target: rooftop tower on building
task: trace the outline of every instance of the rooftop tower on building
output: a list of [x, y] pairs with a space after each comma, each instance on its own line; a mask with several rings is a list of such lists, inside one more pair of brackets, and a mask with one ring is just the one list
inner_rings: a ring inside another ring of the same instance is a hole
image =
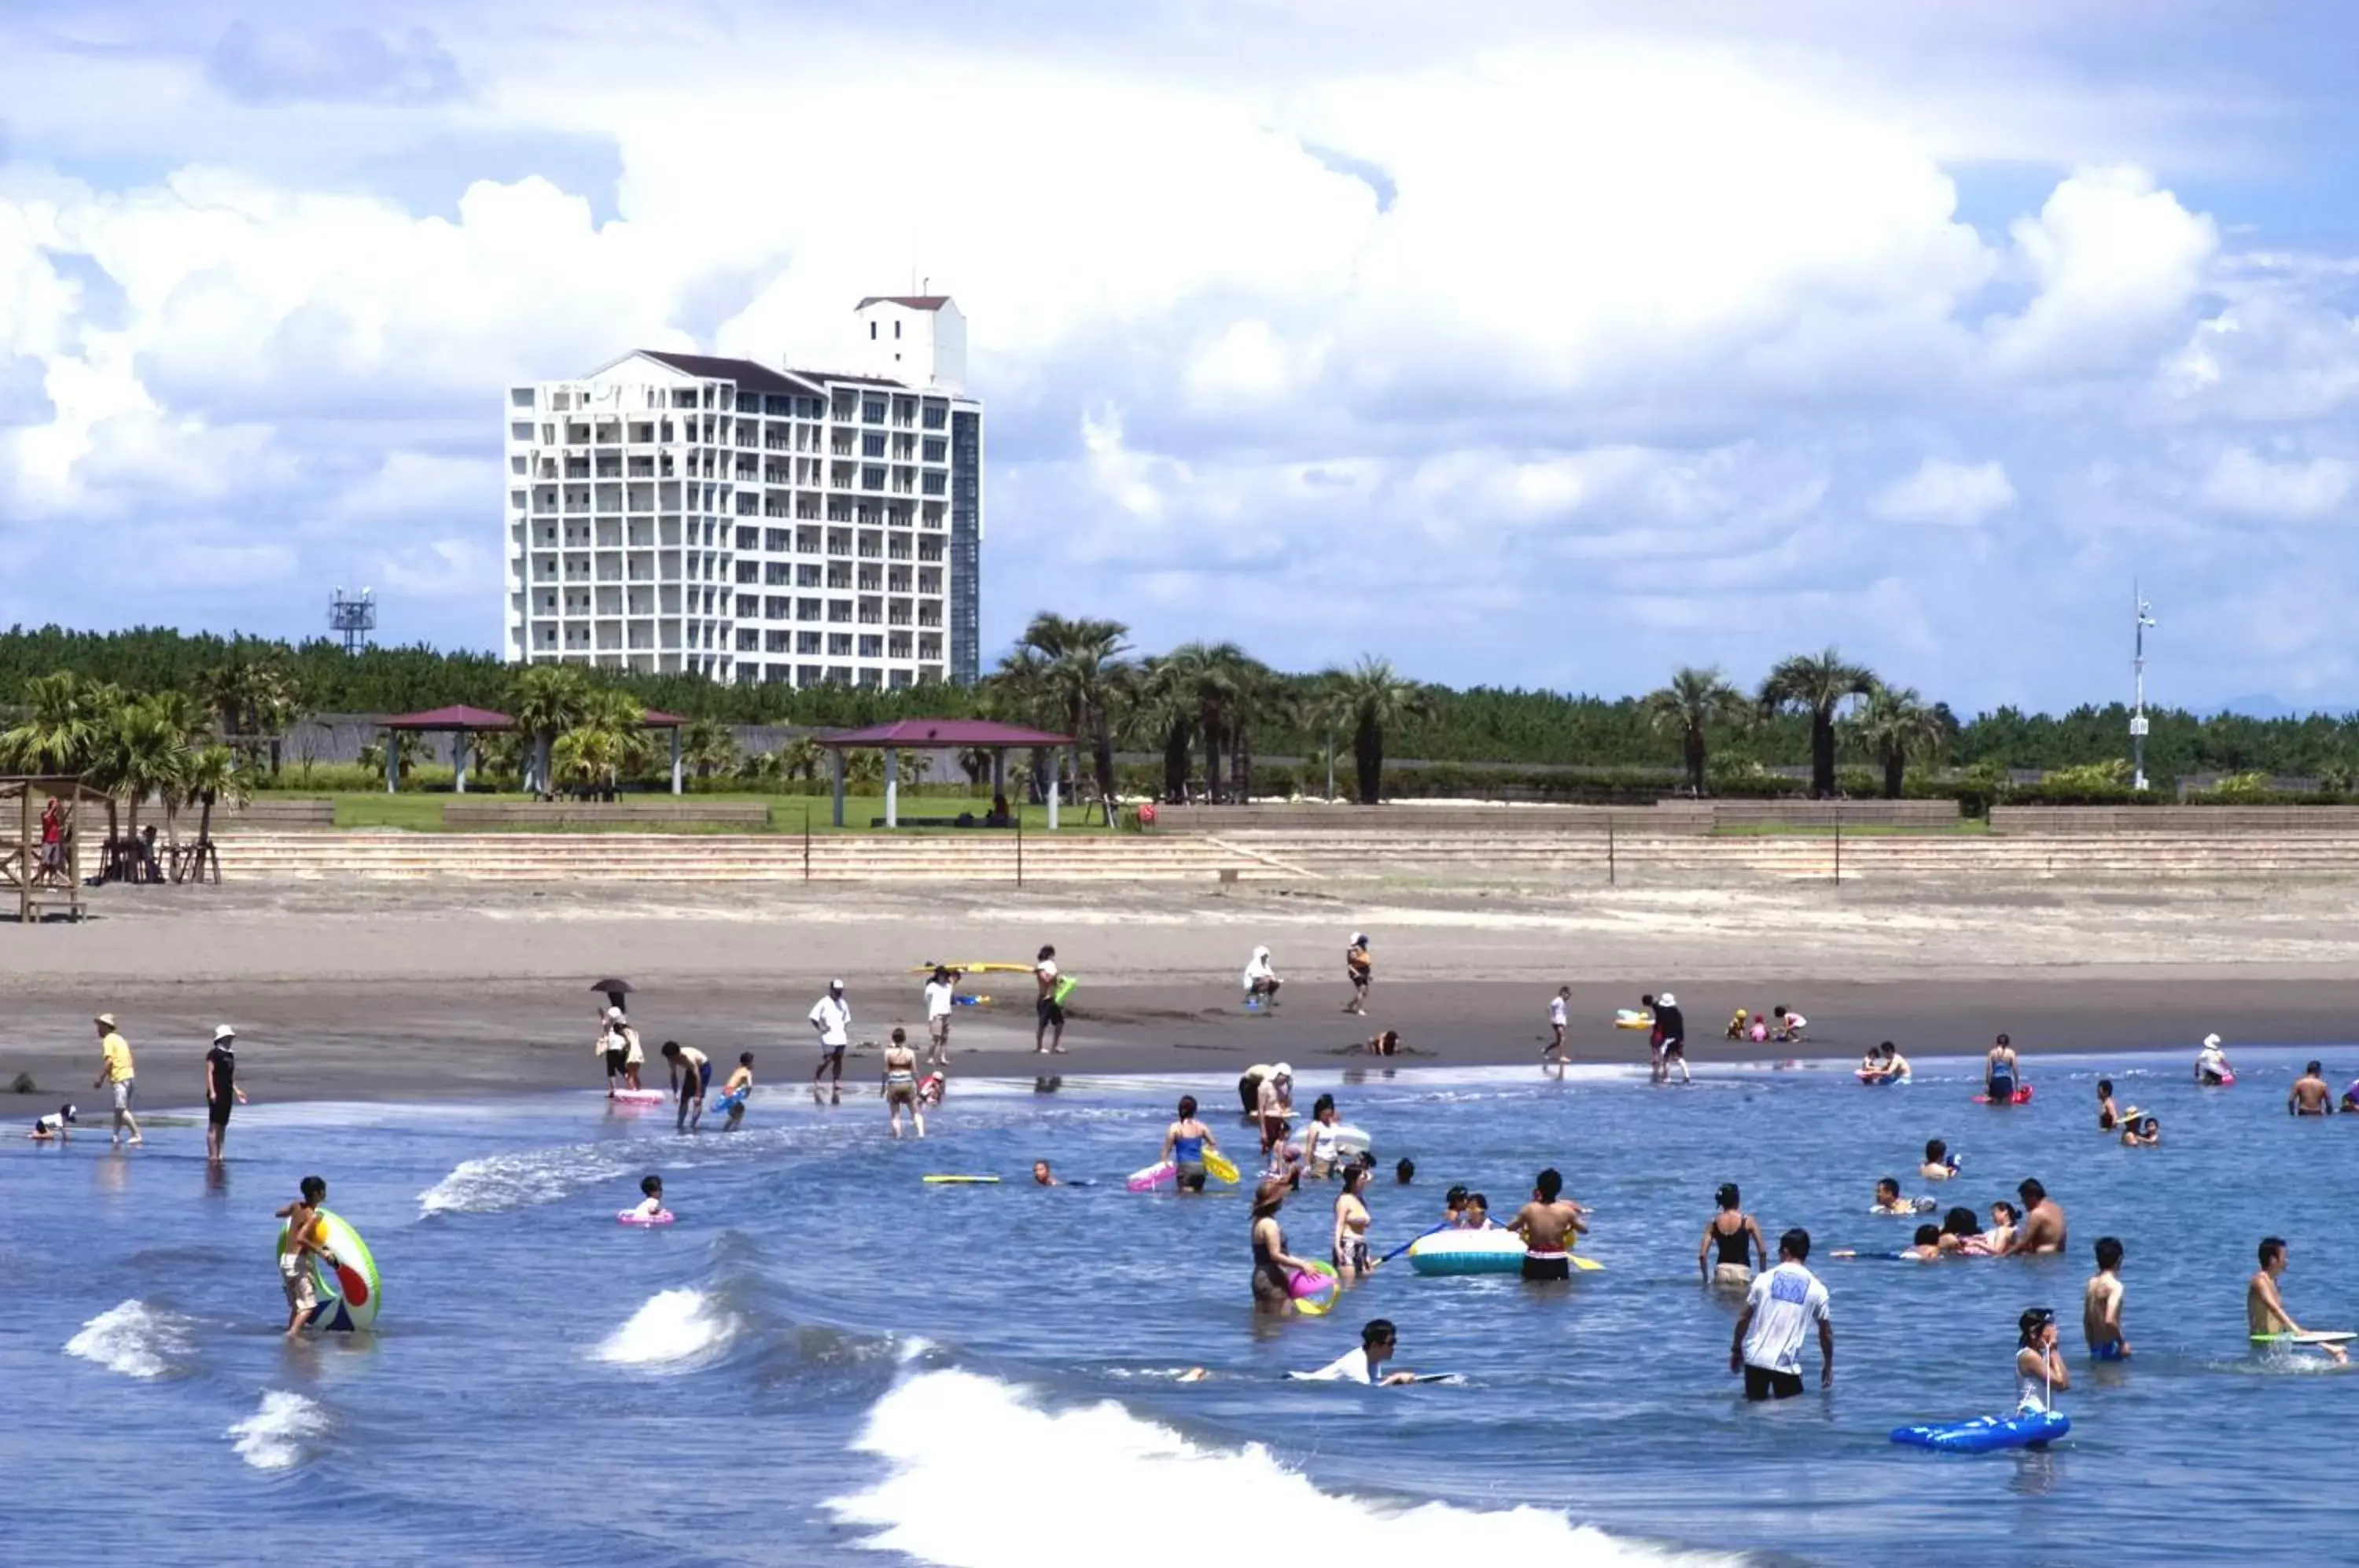
[[641, 348], [577, 378], [507, 388], [505, 652], [509, 662], [561, 662], [647, 672], [692, 672], [723, 681], [906, 687], [940, 681], [971, 683], [979, 674], [979, 557], [983, 530], [983, 405], [965, 390], [965, 320], [948, 295], [864, 298], [856, 308], [856, 365], [842, 372], [769, 366], [755, 361]]

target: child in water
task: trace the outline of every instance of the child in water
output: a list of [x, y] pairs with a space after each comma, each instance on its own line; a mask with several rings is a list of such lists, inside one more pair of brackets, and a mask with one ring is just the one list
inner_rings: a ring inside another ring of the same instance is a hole
[[2070, 1388], [2069, 1373], [2058, 1342], [2059, 1337], [2054, 1311], [2044, 1307], [2025, 1310], [2019, 1320], [2019, 1345], [2016, 1359], [2018, 1385], [2017, 1413], [2044, 1414], [2052, 1412], [2052, 1392]]
[[724, 1084], [722, 1099], [729, 1106], [723, 1131], [736, 1131], [742, 1121], [754, 1081], [752, 1051], [740, 1053], [737, 1065]]
[[659, 1176], [649, 1174], [643, 1179], [639, 1188], [644, 1195], [643, 1202], [629, 1212], [638, 1219], [653, 1221], [665, 1214], [663, 1183]]

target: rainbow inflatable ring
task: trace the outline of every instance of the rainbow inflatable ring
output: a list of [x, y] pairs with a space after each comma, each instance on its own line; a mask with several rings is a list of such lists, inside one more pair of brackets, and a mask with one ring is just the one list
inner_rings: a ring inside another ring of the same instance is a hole
[[[338, 1261], [333, 1269], [315, 1255], [311, 1261], [321, 1301], [305, 1326], [309, 1333], [364, 1332], [373, 1329], [380, 1309], [381, 1279], [372, 1254], [356, 1231], [337, 1214], [323, 1208], [317, 1211], [317, 1219], [328, 1249]], [[288, 1228], [283, 1223], [278, 1236], [283, 1242]]]

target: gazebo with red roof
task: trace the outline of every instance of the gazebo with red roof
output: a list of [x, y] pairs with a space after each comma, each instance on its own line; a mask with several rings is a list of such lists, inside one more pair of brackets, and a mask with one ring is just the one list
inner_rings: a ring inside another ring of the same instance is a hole
[[[844, 752], [852, 747], [875, 747], [883, 750], [885, 765], [885, 826], [897, 827], [897, 753], [904, 749], [924, 751], [982, 749], [991, 753], [994, 798], [1004, 793], [1006, 752], [1009, 747], [1058, 748], [1074, 745], [1074, 737], [985, 720], [906, 718], [883, 724], [821, 736], [817, 743], [832, 754], [833, 825], [843, 827]], [[1049, 829], [1059, 826], [1059, 790], [1053, 770], [1046, 790]]]
[[[451, 734], [455, 792], [465, 793], [469, 740], [473, 734], [511, 730], [516, 723], [510, 715], [463, 703], [377, 720], [378, 728], [388, 731]], [[682, 731], [689, 722], [684, 716], [646, 709], [641, 727], [670, 731], [671, 793], [683, 793]], [[388, 741], [386, 747], [386, 778], [388, 793], [397, 792], [399, 775], [398, 746]]]

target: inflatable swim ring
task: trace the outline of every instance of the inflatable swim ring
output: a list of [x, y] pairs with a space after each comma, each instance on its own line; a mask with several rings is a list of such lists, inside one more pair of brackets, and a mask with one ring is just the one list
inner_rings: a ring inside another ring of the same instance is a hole
[[1136, 1192], [1147, 1192], [1173, 1182], [1177, 1169], [1171, 1161], [1160, 1161], [1130, 1175], [1126, 1181], [1127, 1190]]
[[745, 1105], [750, 1092], [750, 1085], [723, 1096], [714, 1101], [710, 1108], [712, 1114], [717, 1116], [723, 1116]]
[[1982, 1453], [2046, 1444], [2069, 1433], [2071, 1424], [2067, 1417], [2056, 1412], [2019, 1412], [2004, 1417], [1986, 1417], [1966, 1421], [1896, 1428], [1890, 1434], [1893, 1443], [1952, 1453]]
[[2233, 1086], [2236, 1081], [2235, 1074], [2231, 1071], [2216, 1076], [2206, 1074], [2199, 1074], [2199, 1085], [2205, 1087], [2221, 1087]]
[[627, 1225], [649, 1226], [667, 1225], [674, 1223], [676, 1217], [668, 1210], [659, 1211], [652, 1216], [640, 1214], [636, 1209], [620, 1211], [616, 1217], [619, 1222]]
[[1422, 1276], [1448, 1276], [1479, 1274], [1520, 1274], [1526, 1247], [1520, 1236], [1505, 1229], [1486, 1231], [1445, 1230], [1419, 1238], [1411, 1244], [1408, 1253], [1413, 1271]]
[[[309, 1332], [352, 1332], [371, 1330], [378, 1314], [381, 1293], [380, 1276], [368, 1247], [350, 1225], [332, 1211], [323, 1208], [317, 1211], [326, 1246], [338, 1262], [332, 1269], [315, 1255], [311, 1263], [321, 1301], [305, 1326]], [[288, 1227], [283, 1222], [278, 1235], [283, 1240]]]
[[1216, 1149], [1206, 1148], [1203, 1152], [1203, 1164], [1207, 1173], [1223, 1183], [1234, 1184], [1241, 1179], [1238, 1168]]
[[1339, 1123], [1332, 1128], [1332, 1144], [1339, 1155], [1355, 1156], [1371, 1149], [1372, 1141], [1368, 1133], [1356, 1126]]
[[620, 1104], [632, 1105], [654, 1105], [663, 1103], [671, 1097], [666, 1091], [645, 1088], [636, 1089], [622, 1088], [614, 1091], [610, 1098]]
[[1290, 1279], [1290, 1293], [1295, 1309], [1299, 1314], [1315, 1316], [1326, 1314], [1340, 1296], [1340, 1283], [1332, 1265], [1315, 1260], [1308, 1271], [1295, 1272]]
[[993, 1175], [944, 1174], [928, 1174], [921, 1179], [925, 1184], [946, 1185], [976, 1184], [999, 1184], [1002, 1178]]
[[1910, 1075], [1907, 1073], [1894, 1073], [1870, 1071], [1863, 1068], [1855, 1071], [1855, 1075], [1862, 1084], [1867, 1086], [1883, 1086], [1897, 1083], [1908, 1083]]
[[1052, 989], [1051, 999], [1054, 1004], [1060, 1007], [1065, 1003], [1079, 984], [1078, 977], [1071, 975], [1066, 975], [1060, 978]]
[[[2010, 1099], [2007, 1103], [2018, 1105], [2028, 1103], [2033, 1095], [2032, 1086], [2027, 1083], [2018, 1085], [2013, 1092]], [[1974, 1096], [1974, 1103], [1984, 1105], [1995, 1104], [1985, 1093]]]
[[1652, 1014], [1643, 1010], [1626, 1009], [1617, 1009], [1614, 1027], [1624, 1029], [1651, 1029], [1655, 1022]]

